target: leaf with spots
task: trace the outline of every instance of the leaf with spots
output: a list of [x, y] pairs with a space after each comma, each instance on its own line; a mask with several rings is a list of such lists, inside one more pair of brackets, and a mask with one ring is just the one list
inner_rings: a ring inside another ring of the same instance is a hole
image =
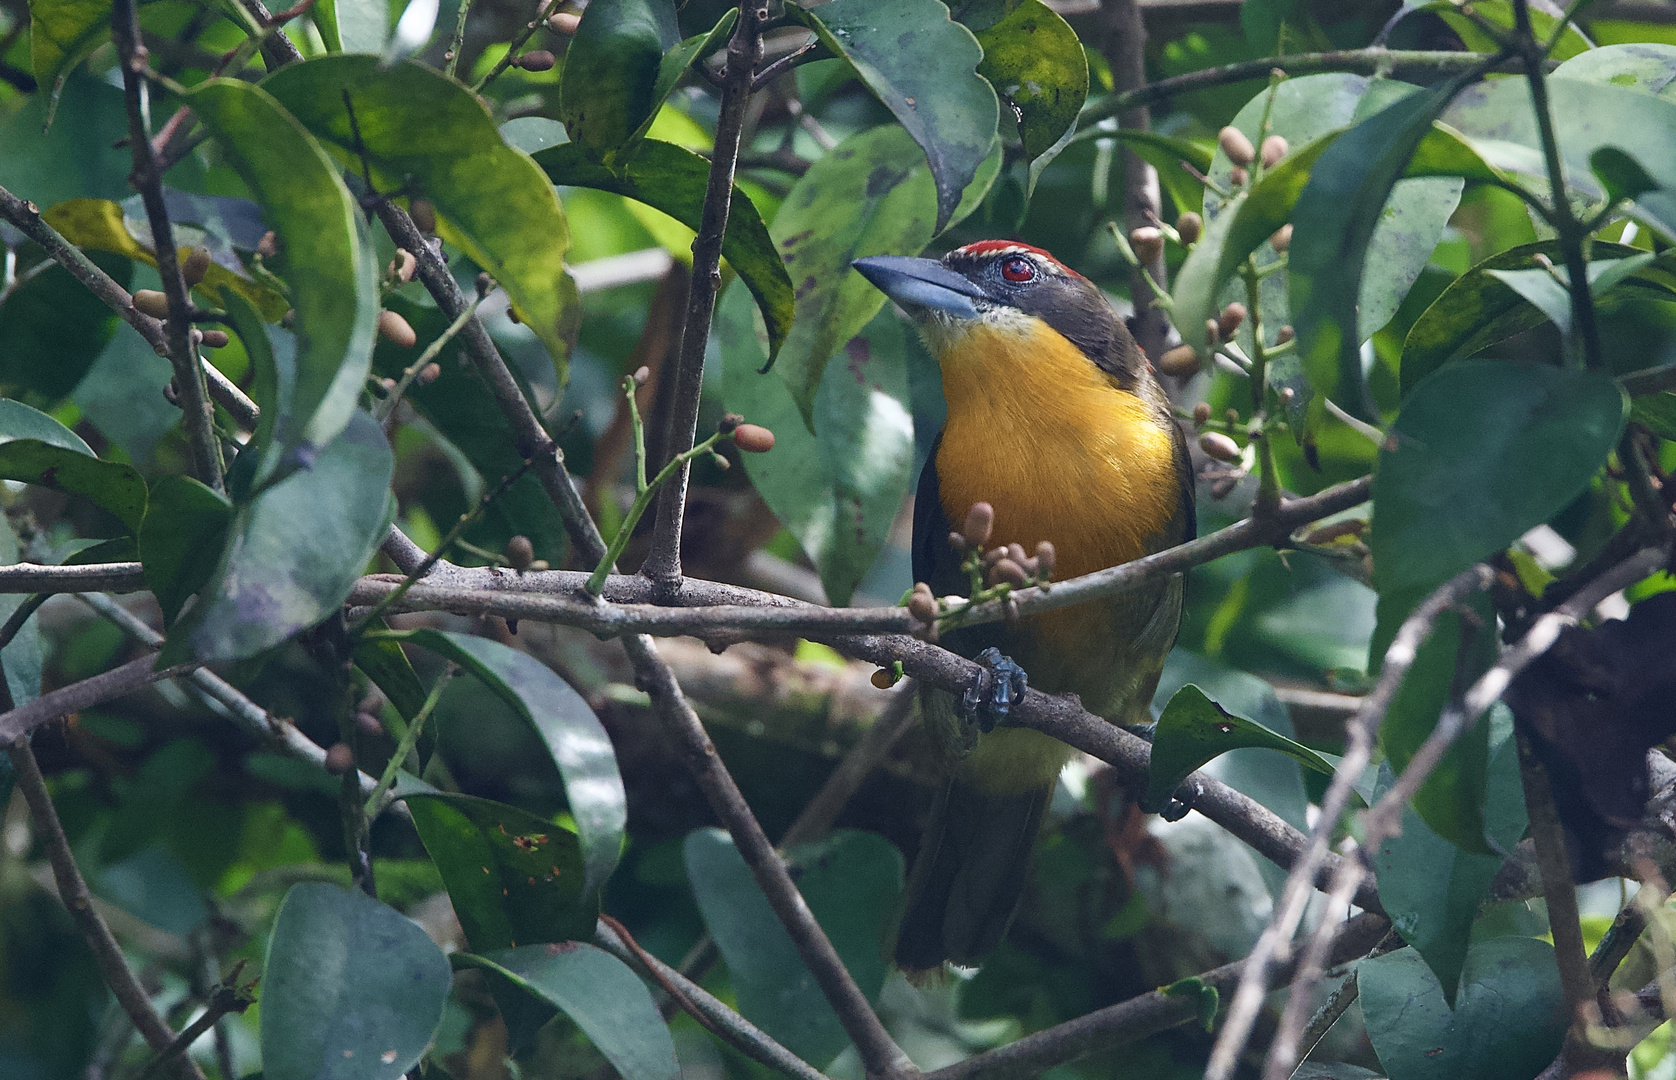
[[1026, 158], [1034, 163], [1072, 129], [1089, 90], [1088, 59], [1074, 31], [1063, 18], [1039, 0], [1025, 0], [996, 23], [976, 33], [985, 55], [977, 70], [1015, 111]]
[[935, 231], [941, 231], [953, 217], [965, 191], [990, 153], [1000, 113], [994, 89], [976, 72], [984, 53], [971, 31], [950, 19], [948, 10], [940, 0], [897, 0], [885, 5], [872, 0], [833, 0], [810, 11], [787, 5], [786, 12], [814, 31], [824, 46], [849, 64], [866, 87], [888, 108], [923, 151], [934, 180], [936, 196]]
[[1171, 699], [1156, 725], [1146, 794], [1140, 806], [1151, 813], [1163, 808], [1178, 785], [1192, 772], [1223, 753], [1236, 749], [1259, 748], [1276, 750], [1289, 755], [1307, 767], [1330, 776], [1333, 766], [1312, 750], [1255, 722], [1228, 711], [1192, 684], [1184, 685]]

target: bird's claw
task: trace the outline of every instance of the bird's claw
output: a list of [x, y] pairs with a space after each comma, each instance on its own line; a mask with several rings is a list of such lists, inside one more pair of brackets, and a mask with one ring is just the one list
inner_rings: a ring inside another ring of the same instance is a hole
[[985, 670], [979, 673], [962, 698], [963, 713], [968, 724], [975, 725], [982, 733], [988, 733], [1007, 718], [1013, 705], [1022, 698], [1027, 688], [1027, 678], [1025, 670], [992, 646], [980, 653], [976, 660]]

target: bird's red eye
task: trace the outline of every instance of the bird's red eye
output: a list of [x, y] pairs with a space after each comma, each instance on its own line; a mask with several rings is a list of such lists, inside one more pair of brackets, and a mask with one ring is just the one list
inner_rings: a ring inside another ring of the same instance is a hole
[[1035, 268], [1029, 260], [1020, 256], [1013, 256], [1004, 260], [1001, 265], [1001, 273], [1004, 279], [1011, 282], [1026, 282], [1032, 280], [1035, 275]]

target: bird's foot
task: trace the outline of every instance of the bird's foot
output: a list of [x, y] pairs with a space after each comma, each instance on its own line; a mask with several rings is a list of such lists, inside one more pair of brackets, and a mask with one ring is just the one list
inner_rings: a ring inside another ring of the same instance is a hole
[[963, 695], [962, 705], [965, 721], [987, 734], [1007, 718], [1013, 705], [1023, 697], [1027, 687], [1027, 678], [1025, 670], [992, 646], [980, 653], [976, 660], [985, 670], [980, 673]]

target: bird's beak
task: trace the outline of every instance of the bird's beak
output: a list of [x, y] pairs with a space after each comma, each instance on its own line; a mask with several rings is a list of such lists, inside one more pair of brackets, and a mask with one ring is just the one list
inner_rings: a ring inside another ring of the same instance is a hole
[[854, 260], [851, 265], [876, 287], [898, 304], [916, 316], [923, 312], [937, 312], [963, 320], [979, 318], [979, 312], [972, 301], [986, 299], [985, 294], [976, 284], [931, 259], [897, 256], [876, 256]]

